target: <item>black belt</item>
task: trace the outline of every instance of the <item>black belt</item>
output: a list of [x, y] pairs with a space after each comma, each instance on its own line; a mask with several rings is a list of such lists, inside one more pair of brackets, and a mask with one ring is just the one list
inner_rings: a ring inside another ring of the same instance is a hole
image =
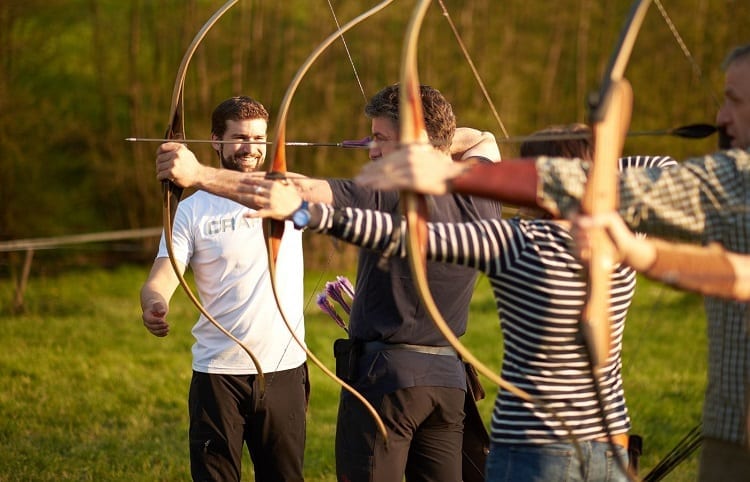
[[434, 346], [398, 343], [386, 343], [379, 341], [362, 342], [362, 353], [367, 354], [387, 350], [403, 350], [435, 355], [458, 357], [458, 356], [454, 348], [450, 346]]

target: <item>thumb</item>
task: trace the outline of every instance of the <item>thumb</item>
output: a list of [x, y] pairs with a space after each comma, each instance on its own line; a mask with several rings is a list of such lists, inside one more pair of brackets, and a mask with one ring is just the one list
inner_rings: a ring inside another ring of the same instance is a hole
[[155, 301], [151, 306], [150, 310], [153, 315], [159, 317], [165, 317], [168, 311], [166, 304], [161, 301]]

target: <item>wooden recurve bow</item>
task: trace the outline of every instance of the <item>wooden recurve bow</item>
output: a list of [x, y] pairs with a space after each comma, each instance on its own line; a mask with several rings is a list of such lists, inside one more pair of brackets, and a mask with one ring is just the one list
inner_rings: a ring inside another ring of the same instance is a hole
[[[381, 10], [394, 0], [385, 0], [348, 22], [324, 40], [310, 55], [299, 69], [288, 87], [280, 106], [275, 131], [274, 154], [267, 173], [267, 178], [276, 179], [282, 182], [287, 182], [284, 178], [287, 172], [285, 143], [287, 118], [292, 99], [303, 77], [319, 56], [339, 37], [353, 27]], [[384, 423], [373, 406], [355, 389], [338, 377], [319, 360], [299, 338], [285, 314], [280, 298], [276, 278], [276, 265], [281, 241], [285, 227], [285, 222], [269, 219], [265, 219], [264, 224], [264, 230], [268, 253], [268, 261], [271, 284], [278, 309], [284, 322], [296, 343], [305, 351], [308, 357], [316, 365], [329, 377], [359, 400], [371, 414], [386, 443], [388, 438]]]
[[[581, 202], [581, 210], [584, 214], [593, 215], [616, 210], [618, 203], [618, 163], [630, 123], [633, 99], [632, 88], [624, 75], [636, 38], [652, 0], [635, 0], [604, 75], [600, 89], [590, 100], [590, 122], [594, 137], [594, 158]], [[587, 282], [586, 300], [583, 308], [580, 327], [588, 352], [594, 386], [603, 424], [610, 446], [615, 447], [607, 420], [607, 412], [599, 378], [605, 375], [602, 370], [610, 356], [612, 340], [610, 317], [610, 288], [611, 276], [616, 264], [615, 249], [603, 228], [595, 228], [590, 231], [591, 239], [590, 248], [584, 260]], [[637, 479], [636, 475], [629, 473], [622, 458], [618, 456], [615, 461], [630, 479]]]
[[[178, 266], [174, 255], [172, 233], [174, 217], [184, 189], [165, 179], [162, 183], [163, 201], [163, 222], [165, 242], [170, 262], [181, 286], [190, 300], [207, 320], [225, 335], [234, 341], [248, 354], [257, 371], [258, 388], [262, 396], [265, 390], [265, 378], [259, 361], [250, 349], [241, 341], [214, 319], [191, 290]], [[188, 67], [191, 60], [199, 45], [207, 33], [215, 24], [238, 0], [229, 0], [213, 14], [197, 33], [183, 56], [174, 84], [170, 110], [169, 123], [164, 138], [171, 140], [179, 141], [185, 138], [184, 117], [184, 85]]]
[[[427, 222], [428, 212], [425, 197], [412, 191], [401, 191], [400, 201], [406, 222], [406, 246], [413, 280], [425, 309], [438, 329], [459, 355], [495, 384], [527, 403], [541, 407], [548, 412], [566, 433], [567, 439], [573, 446], [579, 460], [583, 460], [583, 452], [572, 430], [555, 408], [548, 403], [532, 395], [510, 383], [484, 364], [469, 350], [463, 345], [442, 316], [431, 294], [428, 283], [426, 259], [428, 235]], [[420, 28], [431, 0], [420, 0], [414, 10], [406, 33], [402, 52], [399, 102], [400, 144], [405, 145], [413, 143], [430, 143], [425, 127], [417, 65], [417, 45]]]
[[[480, 361], [463, 345], [442, 316], [431, 294], [427, 278], [426, 256], [428, 231], [427, 226], [428, 209], [425, 197], [412, 191], [401, 191], [400, 201], [406, 222], [406, 236], [407, 252], [413, 280], [423, 305], [436, 326], [446, 339], [463, 358], [494, 383], [526, 401], [536, 403], [532, 396], [509, 383]], [[420, 0], [414, 10], [406, 33], [402, 53], [399, 98], [400, 143], [404, 145], [420, 143], [425, 145], [430, 142], [425, 128], [417, 66], [417, 45], [420, 28], [427, 10], [430, 5], [430, 0]]]

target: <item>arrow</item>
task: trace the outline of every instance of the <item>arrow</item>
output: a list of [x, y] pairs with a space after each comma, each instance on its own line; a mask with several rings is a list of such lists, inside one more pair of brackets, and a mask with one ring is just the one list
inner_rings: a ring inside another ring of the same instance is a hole
[[[256, 144], [273, 145], [272, 141], [253, 141], [231, 140], [188, 139], [145, 138], [130, 137], [123, 139], [128, 142], [157, 142], [204, 143], [229, 144]], [[359, 140], [347, 140], [337, 143], [306, 142], [300, 141], [288, 141], [283, 144], [287, 146], [298, 147], [331, 147], [354, 148], [363, 148], [370, 149], [372, 141], [369, 136]]]
[[705, 138], [717, 132], [718, 127], [710, 124], [698, 123], [666, 129], [647, 131], [628, 132], [627, 136], [655, 136], [666, 135], [694, 139], [698, 139]]

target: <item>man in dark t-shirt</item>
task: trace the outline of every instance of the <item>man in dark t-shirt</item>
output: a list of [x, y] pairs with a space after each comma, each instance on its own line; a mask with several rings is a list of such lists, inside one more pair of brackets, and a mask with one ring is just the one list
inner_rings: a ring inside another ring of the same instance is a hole
[[[412, 278], [408, 260], [397, 257], [386, 258], [380, 253], [362, 249], [359, 254], [355, 297], [350, 318], [350, 352], [340, 353], [337, 359], [355, 357], [349, 380], [374, 406], [384, 421], [389, 439], [387, 448], [365, 407], [346, 391], [342, 391], [337, 423], [336, 460], [338, 479], [344, 481], [368, 480], [390, 482], [406, 477], [407, 481], [425, 480], [453, 482], [462, 480], [462, 445], [466, 388], [466, 374], [464, 364], [431, 320], [422, 303]], [[430, 290], [443, 317], [457, 336], [463, 335], [467, 325], [469, 306], [477, 275], [473, 269], [429, 262], [427, 272]], [[364, 110], [372, 122], [372, 144], [369, 154], [371, 159], [377, 159], [399, 145], [398, 85], [392, 85], [376, 93]], [[324, 195], [304, 196], [313, 200], [331, 202], [334, 206], [366, 208], [392, 213], [400, 213], [399, 194], [364, 189], [349, 180], [327, 180], [325, 186], [307, 187], [307, 191], [324, 191]], [[501, 205], [495, 202], [459, 195], [427, 197], [430, 221], [456, 222], [501, 217]], [[452, 142], [456, 127], [451, 106], [437, 90], [422, 85], [421, 93], [428, 136], [435, 148], [449, 153], [463, 148]], [[456, 155], [462, 159], [473, 158], [486, 162], [500, 160], [494, 137], [490, 143], [484, 139]]]

